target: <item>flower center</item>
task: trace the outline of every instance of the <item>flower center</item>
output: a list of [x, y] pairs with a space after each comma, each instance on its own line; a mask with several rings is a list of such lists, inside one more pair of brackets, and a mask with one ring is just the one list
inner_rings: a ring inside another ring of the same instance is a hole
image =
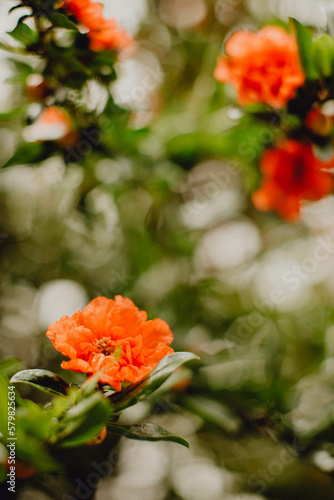
[[109, 338], [111, 337], [103, 337], [94, 341], [94, 345], [99, 349], [100, 353], [104, 354], [106, 356], [114, 355], [116, 359], [121, 355], [122, 351], [122, 346], [120, 346], [114, 345], [114, 342]]
[[104, 338], [97, 339], [94, 341], [94, 345], [98, 348], [101, 353], [107, 356], [111, 355], [114, 351], [115, 350], [115, 346], [113, 346], [110, 338], [108, 337], [102, 337]]

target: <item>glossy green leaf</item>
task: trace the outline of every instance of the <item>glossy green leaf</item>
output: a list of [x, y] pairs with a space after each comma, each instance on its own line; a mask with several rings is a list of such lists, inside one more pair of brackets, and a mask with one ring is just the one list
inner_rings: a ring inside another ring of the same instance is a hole
[[186, 352], [175, 352], [163, 358], [152, 372], [141, 382], [135, 386], [131, 386], [118, 393], [112, 394], [109, 399], [115, 406], [116, 411], [120, 411], [125, 408], [133, 405], [151, 394], [163, 384], [171, 374], [186, 362], [199, 359], [198, 355]]
[[24, 370], [17, 373], [10, 379], [10, 382], [14, 384], [17, 383], [24, 383], [34, 387], [44, 392], [45, 392], [57, 395], [65, 395], [67, 390], [70, 386], [66, 382], [57, 375], [52, 372], [46, 370], [36, 369], [31, 369], [27, 370]]
[[147, 379], [150, 386], [155, 385], [157, 389], [174, 371], [184, 364], [189, 361], [196, 360], [200, 359], [198, 355], [192, 353], [186, 352], [175, 352], [163, 358], [158, 364], [152, 372], [148, 375]]
[[295, 30], [298, 45], [300, 60], [307, 79], [314, 80], [318, 78], [318, 73], [313, 63], [312, 52], [312, 36], [302, 24], [294, 18], [289, 18]]
[[78, 28], [76, 24], [69, 20], [69, 19], [66, 15], [59, 13], [52, 12], [52, 15], [49, 16], [49, 18], [52, 22], [53, 26], [59, 27], [76, 31], [78, 31]]
[[21, 22], [22, 23], [18, 23], [16, 27], [11, 32], [7, 32], [12, 38], [24, 45], [27, 46], [31, 45], [37, 42], [38, 38], [38, 37], [37, 33], [33, 31], [30, 27], [25, 24]]
[[189, 448], [189, 444], [186, 440], [181, 437], [171, 434], [163, 428], [159, 426], [152, 423], [145, 423], [136, 425], [128, 426], [121, 426], [113, 425], [109, 427], [110, 432], [114, 433], [119, 434], [127, 438], [136, 440], [153, 441], [171, 441], [182, 445]]

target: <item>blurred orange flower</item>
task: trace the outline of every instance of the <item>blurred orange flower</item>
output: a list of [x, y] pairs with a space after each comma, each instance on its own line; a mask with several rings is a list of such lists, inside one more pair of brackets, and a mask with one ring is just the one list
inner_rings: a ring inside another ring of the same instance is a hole
[[230, 84], [236, 88], [238, 101], [242, 106], [254, 103], [266, 103], [275, 108], [283, 107], [290, 98], [294, 97], [297, 88], [303, 84], [305, 79], [299, 60], [297, 44], [293, 36], [289, 34], [282, 28], [273, 26], [266, 26], [256, 33], [251, 31], [239, 30], [232, 34], [226, 43], [225, 48], [226, 56], [220, 56], [213, 74], [218, 81]]
[[26, 128], [25, 137], [29, 142], [52, 141], [57, 143], [62, 146], [75, 146], [78, 140], [78, 134], [75, 128], [75, 125], [72, 119], [62, 107], [56, 106], [46, 106], [43, 110], [35, 122]]
[[[280, 146], [268, 150], [263, 153], [260, 164], [260, 170], [265, 176], [261, 186], [258, 190], [253, 193], [252, 200], [257, 209], [264, 211], [268, 211], [272, 210], [276, 212], [285, 219], [292, 220], [298, 217], [300, 210], [300, 201], [305, 200], [316, 201], [331, 193], [333, 189], [334, 184], [332, 175], [321, 170], [323, 168], [328, 168], [331, 164], [322, 162], [314, 156], [311, 145], [307, 143], [300, 143], [294, 140], [288, 139], [283, 142]], [[333, 161], [330, 166], [334, 166]]]
[[138, 309], [130, 299], [116, 296], [114, 300], [103, 297], [98, 297], [91, 302], [81, 311], [76, 312], [71, 318], [64, 316], [49, 327], [46, 335], [52, 342], [55, 348], [71, 360], [62, 362], [62, 368], [78, 372], [93, 374], [103, 369], [105, 370], [100, 379], [101, 384], [108, 384], [120, 392], [122, 382], [136, 383], [143, 379], [157, 364], [163, 357], [175, 351], [169, 345], [173, 339], [172, 333], [166, 322], [160, 319], [154, 319], [148, 322], [146, 312]]
[[305, 120], [305, 124], [308, 129], [315, 134], [320, 136], [325, 137], [329, 136], [332, 132], [334, 123], [333, 122], [333, 116], [329, 116], [321, 112], [321, 109], [316, 109], [316, 108], [309, 111], [307, 115]]
[[125, 48], [131, 44], [132, 40], [125, 30], [118, 27], [114, 19], [105, 19], [103, 16], [103, 5], [91, 0], [65, 0], [59, 5], [67, 9], [67, 11], [75, 16], [79, 22], [83, 24], [88, 30], [87, 34], [91, 41], [90, 48], [95, 51], [110, 50], [120, 50]]

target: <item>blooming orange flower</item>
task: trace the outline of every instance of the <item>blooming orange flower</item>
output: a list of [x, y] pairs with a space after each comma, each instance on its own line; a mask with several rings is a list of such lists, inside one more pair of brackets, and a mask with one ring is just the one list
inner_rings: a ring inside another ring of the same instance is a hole
[[93, 51], [111, 50], [120, 50], [125, 48], [132, 43], [132, 39], [125, 31], [118, 27], [114, 19], [105, 19], [102, 14], [103, 10], [103, 5], [91, 0], [65, 0], [60, 4], [76, 17], [78, 21], [84, 25], [88, 30], [87, 34], [91, 41], [90, 46]]
[[71, 360], [62, 362], [62, 368], [78, 372], [93, 374], [101, 370], [105, 370], [100, 379], [101, 384], [108, 384], [120, 392], [122, 382], [136, 383], [143, 379], [157, 364], [164, 357], [174, 351], [169, 345], [174, 338], [166, 322], [158, 318], [147, 322], [146, 311], [139, 311], [130, 299], [116, 296], [114, 300], [103, 297], [98, 297], [91, 302], [81, 311], [76, 312], [71, 318], [64, 316], [48, 328], [47, 335], [55, 347], [59, 351]]
[[131, 44], [132, 40], [126, 32], [118, 27], [114, 19], [108, 20], [102, 20], [98, 29], [91, 30], [88, 35], [90, 36], [91, 41], [90, 48], [95, 51], [110, 50], [123, 49], [127, 47]]
[[305, 79], [299, 60], [297, 44], [293, 36], [289, 35], [284, 29], [273, 26], [268, 26], [263, 28], [256, 33], [251, 31], [239, 30], [232, 34], [226, 43], [225, 48], [226, 57], [220, 56], [217, 63], [214, 73], [215, 78], [219, 81], [233, 85], [237, 92], [238, 101], [242, 106], [254, 103], [266, 103], [275, 108], [283, 107], [295, 94], [297, 88], [303, 84]]
[[252, 200], [254, 204], [259, 210], [266, 211], [272, 210], [277, 212], [281, 216], [289, 220], [295, 219], [299, 214], [301, 200], [308, 200], [313, 201], [318, 200], [332, 192], [334, 185], [332, 176], [328, 173], [321, 170], [321, 168], [328, 168], [330, 164], [322, 162], [314, 156], [311, 145], [288, 139], [279, 146], [275, 148], [265, 151], [261, 158], [260, 169], [265, 177], [260, 188], [253, 193]]

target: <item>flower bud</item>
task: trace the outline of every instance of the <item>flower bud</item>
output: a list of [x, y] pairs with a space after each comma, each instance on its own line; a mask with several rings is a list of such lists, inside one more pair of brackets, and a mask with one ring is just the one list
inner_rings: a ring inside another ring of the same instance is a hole
[[307, 115], [305, 122], [306, 127], [312, 132], [317, 135], [325, 137], [331, 133], [333, 129], [333, 120], [331, 117], [327, 116], [317, 109], [312, 109]]
[[26, 80], [26, 94], [29, 100], [34, 101], [40, 102], [44, 101], [44, 100], [48, 93], [49, 89], [45, 79], [42, 75], [37, 73], [33, 73], [28, 76]]

